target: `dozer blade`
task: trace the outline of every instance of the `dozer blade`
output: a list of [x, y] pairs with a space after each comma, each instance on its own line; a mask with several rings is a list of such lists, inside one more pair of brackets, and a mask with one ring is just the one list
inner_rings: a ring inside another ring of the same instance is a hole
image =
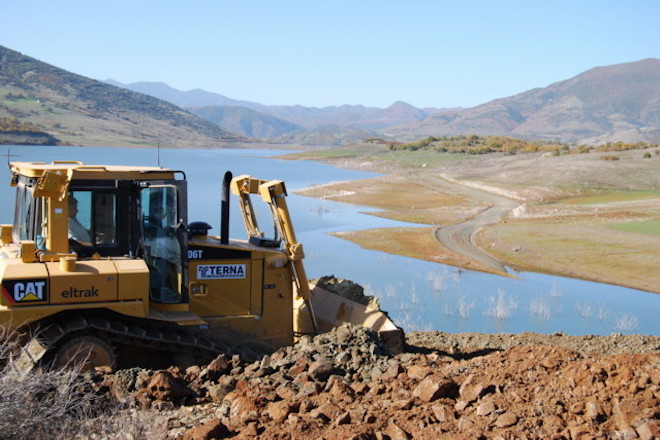
[[19, 356], [11, 363], [11, 367], [16, 371], [25, 374], [31, 372], [39, 363], [39, 362], [49, 349], [37, 338], [32, 338], [30, 342], [23, 347]]
[[[404, 334], [402, 329], [396, 326], [385, 312], [371, 306], [367, 306], [316, 285], [310, 284], [313, 313], [318, 324], [319, 332], [326, 332], [345, 323], [364, 326], [377, 332], [381, 342], [392, 355], [402, 352], [404, 348]], [[303, 299], [298, 299], [295, 304], [296, 312], [294, 320], [297, 326], [297, 331], [301, 334], [312, 334], [313, 328], [309, 311]]]

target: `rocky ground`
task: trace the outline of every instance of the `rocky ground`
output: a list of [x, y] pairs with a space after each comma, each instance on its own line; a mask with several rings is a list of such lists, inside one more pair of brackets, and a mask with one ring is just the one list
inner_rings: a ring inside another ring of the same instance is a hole
[[407, 351], [395, 355], [385, 352], [374, 333], [361, 327], [345, 326], [314, 338], [305, 337], [295, 346], [284, 348], [254, 363], [242, 362], [239, 356], [220, 356], [207, 366], [194, 366], [187, 369], [98, 371], [91, 376], [97, 393], [124, 408], [126, 419], [148, 418], [149, 422], [140, 438], [203, 439], [226, 438], [293, 439], [438, 439], [520, 439], [652, 439], [660, 437], [660, 337], [611, 335], [606, 337], [553, 335], [454, 335], [436, 332], [415, 332], [407, 336]]

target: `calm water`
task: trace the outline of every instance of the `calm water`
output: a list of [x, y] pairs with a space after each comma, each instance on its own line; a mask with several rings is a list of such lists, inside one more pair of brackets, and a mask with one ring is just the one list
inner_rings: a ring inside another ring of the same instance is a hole
[[[304, 243], [306, 256], [305, 264], [310, 277], [334, 274], [339, 277], [351, 279], [365, 287], [367, 293], [378, 296], [394, 320], [408, 330], [474, 331], [491, 333], [531, 331], [545, 333], [560, 331], [570, 334], [642, 333], [660, 335], [660, 295], [625, 288], [558, 277], [529, 273], [518, 274], [519, 280], [457, 269], [447, 266], [363, 249], [349, 242], [329, 236], [328, 232], [404, 225], [399, 222], [360, 214], [374, 209], [293, 195], [294, 190], [327, 182], [367, 178], [375, 174], [339, 169], [318, 162], [274, 160], [267, 156], [282, 153], [260, 150], [160, 150], [160, 162], [162, 166], [186, 171], [189, 184], [189, 221], [202, 220], [214, 225], [213, 234], [218, 232], [220, 211], [219, 200], [220, 183], [225, 171], [231, 170], [235, 175], [249, 174], [259, 178], [285, 180], [290, 194], [289, 201], [298, 240]], [[11, 147], [11, 161], [30, 161], [77, 160], [98, 164], [157, 165], [158, 155], [155, 149], [87, 148], [79, 147], [18, 147]], [[9, 171], [3, 166], [2, 177], [7, 184], [0, 187], [0, 223], [12, 223], [14, 189], [9, 187]], [[231, 237], [241, 238], [245, 236], [237, 205], [232, 204]], [[7, 146], [0, 148], [0, 154], [7, 155]]]

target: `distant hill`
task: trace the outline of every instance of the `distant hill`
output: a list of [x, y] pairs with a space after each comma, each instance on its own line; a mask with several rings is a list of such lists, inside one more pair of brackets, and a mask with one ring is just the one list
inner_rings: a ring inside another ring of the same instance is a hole
[[278, 139], [284, 143], [320, 146], [336, 146], [364, 140], [368, 138], [377, 137], [379, 133], [354, 126], [348, 125], [332, 125], [332, 124], [300, 132], [296, 132], [283, 135]]
[[[243, 139], [166, 101], [87, 78], [47, 64], [0, 45], [0, 118], [9, 118], [23, 124], [29, 124], [52, 138], [48, 142], [76, 145], [154, 145], [159, 142], [167, 146], [214, 146]], [[20, 143], [21, 138], [0, 130], [0, 143]], [[23, 143], [32, 143], [29, 139]]]
[[409, 104], [399, 101], [384, 109], [359, 105], [352, 105], [332, 106], [320, 108], [299, 106], [270, 106], [267, 111], [271, 114], [286, 120], [292, 121], [309, 129], [332, 125], [349, 125], [365, 129], [376, 130], [399, 124], [407, 123], [421, 120], [430, 114], [426, 111], [419, 109]]
[[469, 109], [432, 115], [419, 122], [392, 128], [388, 131], [398, 138], [418, 138], [424, 136], [437, 136], [467, 134], [504, 135], [569, 142], [645, 141], [657, 143], [660, 139], [660, 59], [646, 59], [635, 62], [595, 68], [567, 80], [558, 82], [544, 88], [535, 89], [509, 97], [495, 100]]
[[[289, 141], [293, 138], [302, 143], [311, 143], [318, 139], [325, 139], [331, 145], [353, 140], [361, 140], [355, 137], [365, 133], [374, 133], [391, 126], [419, 121], [434, 113], [448, 110], [431, 108], [421, 109], [400, 101], [385, 109], [358, 105], [331, 106], [322, 108], [301, 106], [268, 106], [254, 102], [237, 100], [218, 94], [197, 89], [183, 92], [162, 83], [154, 82], [139, 82], [128, 84], [123, 84], [113, 80], [106, 80], [111, 84], [154, 96], [186, 108], [225, 129], [247, 136], [256, 136], [259, 131], [263, 129], [272, 135], [263, 136], [269, 138], [282, 136], [281, 140]], [[241, 125], [237, 126], [236, 121], [245, 119], [249, 114], [249, 122], [244, 130]], [[275, 122], [272, 118], [292, 124], [288, 125]], [[334, 140], [329, 136], [330, 132], [334, 133]], [[248, 112], [242, 109], [250, 109], [256, 112]]]
[[204, 119], [232, 132], [241, 134], [245, 136], [257, 138], [276, 138], [288, 133], [303, 131], [303, 127], [281, 119], [261, 113], [246, 107], [236, 106], [211, 106], [209, 107], [195, 107], [187, 109], [191, 112]]
[[266, 107], [266, 106], [248, 101], [237, 100], [218, 94], [204, 91], [200, 89], [196, 89], [188, 91], [181, 91], [161, 82], [151, 82], [145, 81], [128, 84], [121, 83], [112, 79], [104, 81], [109, 84], [159, 98], [183, 108], [190, 107], [234, 106], [239, 106], [259, 110]]
[[[660, 141], [660, 59], [646, 59], [641, 61], [594, 68], [573, 78], [466, 109], [420, 109], [403, 102], [397, 102], [385, 109], [355, 105], [334, 106], [321, 108], [298, 106], [266, 106], [258, 103], [237, 100], [198, 89], [183, 93], [161, 83], [137, 83], [122, 86], [144, 92], [186, 107], [204, 107], [203, 111], [191, 109], [192, 111], [226, 129], [248, 136], [278, 137], [284, 142], [314, 143], [322, 139], [327, 146], [358, 140], [360, 136], [376, 135], [393, 140], [408, 141], [424, 137], [468, 134], [508, 136], [564, 142], [592, 143], [645, 141], [656, 143]], [[273, 124], [271, 117], [292, 124]], [[245, 107], [259, 113], [247, 112]]]

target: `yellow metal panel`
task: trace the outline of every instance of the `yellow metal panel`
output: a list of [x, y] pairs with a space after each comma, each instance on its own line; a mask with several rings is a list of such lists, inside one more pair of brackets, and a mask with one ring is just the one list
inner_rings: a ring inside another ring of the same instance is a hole
[[2, 276], [2, 294], [0, 302], [3, 306], [20, 306], [40, 304], [44, 304], [48, 302], [50, 298], [48, 284], [48, 273], [44, 264], [34, 263], [23, 263], [21, 260], [16, 259], [12, 260], [4, 260], [0, 269]]
[[48, 223], [46, 245], [47, 249], [53, 252], [66, 253], [69, 251], [68, 232], [68, 223], [69, 219], [68, 212], [68, 202], [66, 198], [62, 200], [52, 198], [47, 200], [47, 209]]
[[185, 303], [171, 304], [160, 303], [154, 302], [150, 302], [149, 305], [150, 310], [148, 314], [152, 315], [152, 310], [155, 310], [168, 313], [174, 313], [179, 312], [183, 313], [189, 311], [189, 305]]
[[25, 240], [20, 242], [20, 255], [23, 263], [29, 264], [35, 261], [36, 246], [34, 241], [29, 240]]
[[[216, 328], [220, 333], [223, 328], [229, 328], [233, 332], [247, 333], [246, 342], [258, 340], [260, 344], [271, 344], [275, 348], [281, 346], [293, 344], [293, 307], [292, 276], [288, 265], [284, 267], [278, 266], [271, 266], [267, 264], [265, 268], [265, 277], [263, 282], [262, 311], [256, 316], [231, 316], [206, 318], [212, 328]], [[235, 336], [240, 339], [240, 334]], [[257, 264], [256, 260], [253, 264]]]
[[51, 278], [50, 279], [51, 304], [90, 303], [117, 300], [118, 278], [117, 270], [113, 261], [104, 260], [76, 262], [73, 271], [63, 271], [59, 262], [45, 263]]
[[69, 183], [68, 178], [68, 174], [62, 170], [48, 170], [40, 178], [34, 191], [34, 197], [47, 197], [59, 199], [63, 199], [65, 195]]
[[7, 326], [7, 330], [12, 330], [24, 324], [39, 321], [39, 320], [63, 311], [82, 310], [88, 309], [92, 307], [96, 309], [105, 309], [113, 311], [123, 315], [143, 318], [147, 316], [148, 311], [146, 305], [143, 301], [126, 301], [124, 302], [118, 302], [90, 304], [83, 303], [79, 304], [41, 305], [34, 305], [30, 307], [14, 307], [12, 308], [0, 306], [0, 322]]
[[262, 314], [262, 296], [264, 284], [263, 270], [264, 260], [253, 260], [252, 265], [251, 290], [251, 313], [257, 315]]
[[144, 260], [138, 259], [122, 259], [118, 260], [113, 260], [118, 273], [118, 299], [121, 301], [135, 299], [140, 299], [147, 301], [149, 293], [149, 270]]
[[190, 262], [189, 277], [191, 286], [190, 305], [191, 311], [201, 316], [223, 316], [244, 315], [251, 314], [252, 260], [199, 260]]
[[[55, 172], [60, 171], [70, 173], [70, 177], [83, 180], [88, 179], [128, 179], [151, 180], [172, 179], [175, 173], [171, 170], [155, 167], [121, 166], [101, 165], [86, 165], [81, 162], [67, 161], [56, 161], [49, 164], [42, 162], [11, 162], [11, 169], [12, 173], [24, 175], [28, 177], [40, 177], [49, 172]], [[146, 175], [144, 171], [150, 171]]]
[[0, 224], [0, 228], [1, 242], [3, 244], [8, 244], [12, 243], [13, 239], [12, 240], [13, 225], [5, 224], [1, 225]]

